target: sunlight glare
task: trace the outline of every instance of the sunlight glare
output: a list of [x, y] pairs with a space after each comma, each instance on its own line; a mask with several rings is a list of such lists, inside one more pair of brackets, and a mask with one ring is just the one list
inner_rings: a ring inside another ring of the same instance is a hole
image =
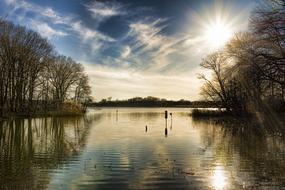
[[211, 46], [211, 48], [217, 49], [221, 47], [226, 44], [227, 41], [231, 38], [233, 33], [229, 26], [223, 22], [221, 21], [216, 21], [216, 22], [209, 24], [205, 29], [205, 39], [207, 43], [207, 44]]
[[224, 172], [221, 167], [217, 166], [214, 171], [213, 173], [212, 180], [212, 184], [214, 188], [215, 189], [220, 190], [224, 188], [226, 184], [226, 178], [224, 174]]

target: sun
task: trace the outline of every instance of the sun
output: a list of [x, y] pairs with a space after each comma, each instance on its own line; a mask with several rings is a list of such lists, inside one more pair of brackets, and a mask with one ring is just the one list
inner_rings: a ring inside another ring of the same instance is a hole
[[205, 41], [209, 47], [210, 46], [213, 49], [218, 49], [225, 45], [230, 39], [232, 37], [233, 33], [233, 32], [230, 26], [224, 22], [220, 20], [219, 22], [219, 20], [208, 24], [205, 28], [204, 31], [204, 35]]

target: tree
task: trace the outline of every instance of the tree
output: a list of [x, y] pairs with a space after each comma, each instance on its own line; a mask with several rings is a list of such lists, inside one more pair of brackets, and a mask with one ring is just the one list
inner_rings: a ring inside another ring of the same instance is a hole
[[53, 88], [53, 92], [54, 100], [58, 101], [61, 103], [67, 98], [68, 92], [71, 88], [71, 87], [79, 82], [81, 78], [82, 72], [83, 74], [83, 69], [82, 65], [78, 64], [70, 58], [69, 57], [61, 56], [57, 56], [48, 66], [49, 80]]
[[43, 108], [47, 111], [49, 101], [62, 103], [68, 98], [75, 97], [80, 102], [82, 101], [90, 95], [91, 91], [89, 84], [88, 77], [84, 72], [83, 66], [68, 57], [62, 56], [56, 56], [52, 46], [46, 39], [41, 37], [38, 33], [2, 19], [0, 19], [0, 116], [2, 116], [6, 113], [15, 112], [15, 113], [22, 112], [34, 112]]
[[268, 104], [279, 107], [284, 109], [285, 101], [284, 93], [285, 89], [285, 11], [284, 13], [285, 4], [285, 0], [277, 0], [273, 1], [268, 1], [256, 9], [252, 14], [250, 22], [250, 30], [247, 32], [237, 33], [222, 52], [217, 52], [206, 57], [201, 64], [202, 67], [210, 70], [213, 76], [211, 80], [203, 75], [199, 75], [205, 82], [201, 92], [206, 98], [210, 98], [214, 101], [221, 101], [223, 106], [228, 110], [244, 110], [250, 107], [245, 105], [253, 105], [253, 109], [264, 110], [268, 110]]
[[75, 100], [78, 102], [84, 102], [90, 99], [89, 95], [91, 94], [91, 86], [90, 88], [89, 83], [88, 76], [84, 74], [82, 74], [82, 75], [79, 79], [76, 85], [75, 90]]
[[39, 74], [44, 67], [44, 63], [48, 60], [52, 49], [51, 45], [37, 33], [20, 26], [16, 26], [9, 22], [4, 20], [0, 20], [0, 62], [1, 66], [0, 73], [0, 107], [2, 115], [5, 110], [16, 112], [25, 110], [26, 107], [32, 108], [32, 101], [35, 94], [35, 90], [37, 86], [37, 81]]
[[221, 52], [218, 52], [211, 54], [204, 58], [200, 66], [206, 69], [210, 70], [210, 71], [212, 75], [212, 79], [208, 79], [205, 75], [201, 74], [200, 73], [199, 78], [205, 81], [205, 82], [202, 88], [202, 94], [207, 98], [209, 98], [214, 101], [221, 102], [223, 106], [227, 109], [229, 109], [227, 92], [226, 91], [225, 83], [227, 79], [227, 75], [224, 73], [224, 69], [226, 66], [227, 59], [225, 55]]

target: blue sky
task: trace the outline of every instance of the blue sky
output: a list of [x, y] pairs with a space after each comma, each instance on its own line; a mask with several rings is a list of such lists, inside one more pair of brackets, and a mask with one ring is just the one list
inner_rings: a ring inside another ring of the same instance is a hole
[[[219, 20], [231, 30], [230, 35], [246, 29], [250, 12], [256, 5], [256, 1], [236, 0], [221, 1], [199, 0], [103, 0], [92, 1], [78, 0], [0, 0], [0, 15], [17, 24], [23, 25], [40, 33], [43, 37], [48, 38], [58, 52], [71, 57], [85, 66], [85, 70], [89, 75], [93, 93], [96, 100], [108, 97], [115, 99], [122, 99], [137, 96], [146, 96], [151, 95], [171, 99], [186, 99], [195, 100], [200, 99], [199, 90], [201, 83], [197, 78], [197, 73], [204, 72], [199, 66], [202, 57], [216, 49], [207, 38], [211, 29], [211, 24]], [[217, 32], [217, 41], [224, 35]]]

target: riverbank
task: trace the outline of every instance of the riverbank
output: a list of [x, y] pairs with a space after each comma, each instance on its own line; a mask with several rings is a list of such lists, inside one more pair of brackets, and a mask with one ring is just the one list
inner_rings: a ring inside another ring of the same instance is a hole
[[226, 117], [253, 117], [254, 115], [254, 114], [247, 112], [245, 112], [237, 114], [230, 112], [229, 112], [224, 109], [193, 109], [192, 113], [191, 111], [191, 116], [194, 117]]
[[54, 116], [77, 116], [84, 115], [87, 109], [80, 104], [72, 102], [66, 102], [56, 108], [48, 110], [44, 110], [44, 109], [31, 112], [7, 113], [3, 116], [1, 117], [0, 115], [0, 120], [3, 120], [11, 118], [15, 118], [32, 117]]
[[285, 116], [285, 111], [276, 111], [272, 110], [268, 111], [268, 110], [263, 112], [261, 111], [249, 112], [245, 112], [237, 113], [229, 112], [223, 109], [198, 109], [194, 108], [190, 115], [194, 117], [227, 117], [227, 116], [231, 117], [235, 117], [239, 118], [241, 117], [250, 118], [257, 117], [261, 117], [261, 115], [265, 116], [270, 114], [271, 115]]
[[245, 121], [245, 123], [251, 122], [251, 126], [255, 126], [257, 128], [265, 128], [271, 130], [280, 132], [285, 133], [285, 112], [277, 112], [272, 110], [265, 112], [258, 111], [249, 113], [250, 112], [247, 112], [236, 114], [222, 110], [212, 110], [198, 109], [194, 109], [190, 114], [194, 120], [202, 120], [200, 121], [210, 120], [217, 124], [222, 124], [226, 126], [231, 126], [234, 124], [233, 123]]

